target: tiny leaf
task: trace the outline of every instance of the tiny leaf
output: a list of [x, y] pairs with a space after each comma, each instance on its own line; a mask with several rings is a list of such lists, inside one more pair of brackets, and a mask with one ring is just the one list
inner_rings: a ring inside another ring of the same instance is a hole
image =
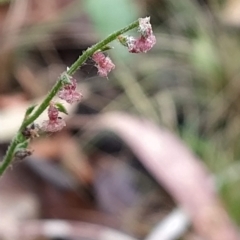
[[68, 113], [65, 107], [60, 103], [55, 103], [56, 108], [60, 111], [58, 112], [61, 112], [67, 115], [68, 115]]
[[15, 152], [16, 152], [22, 149], [26, 149], [28, 147], [29, 141], [30, 140], [25, 140], [25, 141], [18, 144], [16, 149]]
[[65, 72], [61, 75], [60, 79], [64, 85], [67, 84], [71, 84], [71, 76], [66, 72]]
[[26, 139], [23, 135], [24, 134], [18, 134], [16, 140], [18, 143], [21, 143], [27, 140]]
[[102, 52], [113, 49], [114, 48], [108, 45], [105, 45], [105, 46], [101, 48], [101, 50]]
[[33, 111], [37, 105], [36, 104], [31, 106], [26, 110], [25, 117], [28, 117]]
[[118, 37], [119, 42], [124, 46], [127, 47], [127, 37], [126, 36], [121, 35], [119, 36]]

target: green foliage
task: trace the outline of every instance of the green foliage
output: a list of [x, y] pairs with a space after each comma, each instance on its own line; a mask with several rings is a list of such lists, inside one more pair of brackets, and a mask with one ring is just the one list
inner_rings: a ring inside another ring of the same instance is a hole
[[30, 140], [26, 140], [18, 144], [16, 149], [15, 152], [15, 153], [20, 150], [26, 149], [28, 147], [29, 141]]
[[55, 103], [55, 105], [59, 111], [60, 112], [64, 113], [64, 114], [68, 115], [68, 114], [67, 110], [63, 104], [59, 103]]
[[28, 117], [33, 111], [37, 105], [34, 105], [30, 106], [27, 110], [25, 114], [25, 117]]

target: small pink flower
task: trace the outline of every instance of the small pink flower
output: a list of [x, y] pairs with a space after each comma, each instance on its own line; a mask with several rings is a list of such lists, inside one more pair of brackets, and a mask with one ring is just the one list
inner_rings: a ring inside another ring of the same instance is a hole
[[123, 46], [127, 46], [130, 53], [145, 53], [149, 51], [155, 44], [156, 42], [156, 38], [153, 34], [152, 27], [150, 23], [150, 17], [145, 17], [147, 18], [140, 18], [139, 21], [139, 25], [138, 30], [141, 34], [142, 35], [138, 38], [135, 38], [131, 36], [118, 36], [118, 39]]
[[139, 25], [138, 30], [141, 34], [143, 36], [146, 38], [152, 35], [153, 34], [152, 29], [152, 27], [150, 23], [150, 17], [146, 17], [144, 18], [139, 18]]
[[54, 103], [50, 103], [48, 110], [48, 114], [49, 120], [47, 120], [43, 121], [42, 126], [42, 130], [46, 132], [55, 132], [60, 131], [64, 126], [65, 128], [66, 124], [64, 120], [62, 118], [58, 117], [59, 113], [59, 110], [55, 107]]
[[146, 38], [143, 36], [139, 37], [141, 38], [136, 39], [132, 37], [127, 38], [127, 44], [129, 52], [134, 53], [145, 53], [147, 52], [155, 45], [156, 41], [156, 37], [153, 35], [151, 35]]
[[98, 72], [99, 76], [103, 77], [107, 77], [108, 73], [113, 69], [115, 68], [115, 66], [112, 62], [110, 58], [106, 56], [101, 52], [97, 52], [92, 55], [92, 59], [95, 61], [96, 65], [97, 69], [98, 67]]
[[62, 89], [58, 92], [58, 97], [62, 99], [71, 104], [75, 102], [77, 102], [81, 100], [83, 96], [82, 95], [82, 94], [76, 91], [77, 83], [75, 79], [71, 79], [71, 83], [69, 84], [65, 84]]

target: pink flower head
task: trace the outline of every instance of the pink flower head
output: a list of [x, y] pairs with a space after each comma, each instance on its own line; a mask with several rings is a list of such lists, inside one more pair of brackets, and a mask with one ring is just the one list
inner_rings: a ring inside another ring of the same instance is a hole
[[130, 53], [145, 53], [149, 51], [155, 44], [156, 42], [156, 38], [153, 34], [152, 27], [150, 23], [150, 17], [145, 17], [147, 18], [140, 18], [139, 21], [139, 25], [138, 30], [141, 34], [142, 35], [138, 38], [135, 38], [131, 36], [118, 36], [118, 39], [123, 46], [127, 46]]
[[127, 44], [129, 52], [134, 53], [144, 53], [148, 52], [155, 44], [156, 42], [156, 38], [153, 34], [145, 38], [144, 36], [140, 36], [142, 37], [136, 39], [132, 37], [128, 37], [127, 40]]
[[66, 126], [66, 124], [64, 120], [60, 117], [58, 117], [59, 113], [59, 111], [54, 104], [55, 103], [50, 103], [48, 110], [48, 114], [49, 120], [47, 120], [43, 121], [42, 126], [42, 130], [46, 132], [56, 132], [61, 130], [62, 128]]
[[109, 57], [105, 56], [102, 52], [97, 52], [92, 55], [92, 58], [96, 64], [97, 69], [98, 67], [98, 72], [99, 76], [103, 77], [107, 77], [108, 73], [113, 69], [115, 68], [115, 66]]
[[69, 84], [65, 84], [62, 89], [58, 92], [58, 97], [62, 99], [71, 104], [75, 102], [77, 102], [81, 100], [83, 96], [82, 95], [82, 94], [76, 91], [77, 83], [75, 79], [71, 79], [71, 83]]
[[153, 34], [152, 29], [152, 27], [150, 23], [150, 17], [146, 17], [144, 18], [139, 18], [139, 25], [138, 30], [141, 34], [143, 36], [146, 38], [152, 35]]

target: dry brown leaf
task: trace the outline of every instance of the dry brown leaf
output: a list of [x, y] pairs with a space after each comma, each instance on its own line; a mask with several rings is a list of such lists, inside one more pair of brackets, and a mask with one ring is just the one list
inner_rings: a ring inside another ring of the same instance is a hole
[[201, 161], [195, 157], [179, 139], [169, 132], [159, 127], [144, 119], [141, 119], [121, 113], [114, 113], [104, 115], [91, 124], [88, 128], [98, 132], [105, 130], [113, 131], [116, 134], [127, 144], [148, 170], [155, 178], [171, 195], [178, 203], [189, 215], [192, 220], [193, 225], [198, 234], [205, 239], [212, 240], [237, 240], [239, 237], [236, 228], [223, 208], [219, 200], [213, 183], [211, 180], [211, 175]]

